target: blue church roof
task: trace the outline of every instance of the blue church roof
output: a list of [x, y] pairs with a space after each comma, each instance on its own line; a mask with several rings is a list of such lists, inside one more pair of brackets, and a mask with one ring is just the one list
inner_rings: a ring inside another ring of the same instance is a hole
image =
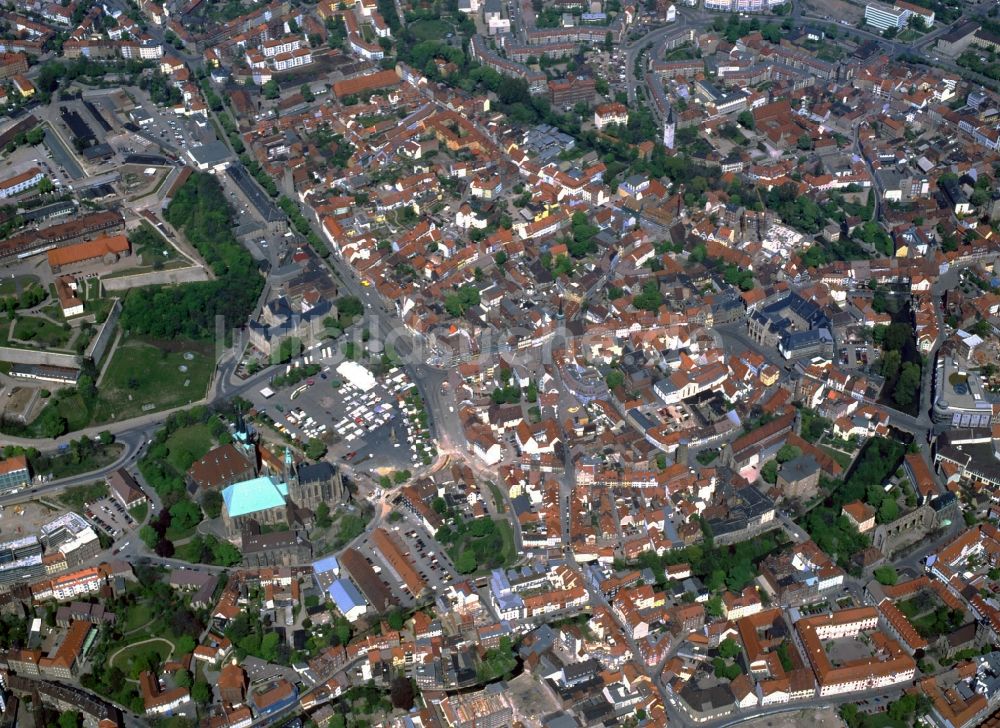
[[227, 512], [231, 518], [245, 515], [283, 506], [288, 492], [287, 484], [268, 476], [264, 476], [231, 485], [223, 490], [222, 494]]

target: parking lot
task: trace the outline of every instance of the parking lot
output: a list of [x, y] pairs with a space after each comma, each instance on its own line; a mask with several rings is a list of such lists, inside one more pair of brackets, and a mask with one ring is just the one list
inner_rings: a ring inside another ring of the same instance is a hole
[[103, 531], [112, 538], [118, 538], [136, 524], [126, 510], [115, 498], [108, 496], [88, 505], [85, 515], [97, 528]]
[[412, 468], [421, 462], [418, 446], [421, 428], [409, 415], [401, 398], [414, 386], [403, 369], [394, 368], [367, 390], [343, 380], [333, 367], [334, 345], [328, 344], [317, 348], [279, 373], [284, 374], [296, 365], [319, 364], [323, 366], [322, 372], [300, 383], [269, 394], [270, 389], [252, 393], [251, 398], [257, 408], [273, 419], [278, 430], [295, 440], [305, 442], [312, 438], [320, 439], [328, 444], [331, 454], [352, 464], [353, 468], [374, 472]]
[[409, 555], [421, 577], [435, 590], [451, 582], [455, 577], [454, 568], [449, 558], [443, 551], [427, 550], [440, 548], [438, 544], [434, 541], [420, 528], [413, 524], [412, 520], [408, 518], [390, 527], [394, 534], [405, 546], [409, 547]]
[[70, 184], [73, 180], [60, 165], [59, 163], [54, 161], [48, 149], [43, 146], [34, 147], [23, 146], [6, 156], [0, 177], [7, 178], [25, 171], [33, 167], [38, 167], [57, 188]]
[[382, 560], [376, 556], [370, 543], [366, 540], [356, 545], [357, 551], [363, 556], [395, 599], [403, 609], [409, 609], [415, 606], [415, 600], [387, 568]]
[[175, 114], [172, 110], [159, 107], [143, 91], [135, 92], [136, 108], [130, 112], [134, 121], [139, 120], [137, 124], [143, 135], [175, 150], [184, 150], [193, 145], [205, 144], [216, 140], [215, 132], [206, 119], [200, 124], [191, 118]]
[[393, 411], [394, 405], [380, 392], [365, 392], [345, 383], [340, 389], [346, 414], [333, 425], [338, 436], [348, 443], [363, 438], [368, 431], [373, 431], [396, 417]]
[[214, 141], [214, 134], [211, 130], [207, 131], [196, 123], [184, 117], [174, 117], [163, 114], [152, 113], [152, 120], [139, 127], [144, 135], [172, 148], [181, 150]]
[[[383, 527], [390, 531], [407, 551], [407, 555], [415, 569], [431, 590], [436, 593], [440, 592], [457, 577], [449, 558], [435, 550], [437, 546], [412, 519], [407, 513], [405, 518], [392, 525], [383, 524]], [[393, 576], [392, 572], [369, 542], [366, 540], [356, 546], [382, 580], [384, 584], [405, 608], [414, 605], [413, 596]]]

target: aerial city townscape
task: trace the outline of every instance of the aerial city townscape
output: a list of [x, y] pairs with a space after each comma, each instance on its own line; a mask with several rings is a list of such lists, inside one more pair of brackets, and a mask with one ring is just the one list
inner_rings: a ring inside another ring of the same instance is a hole
[[0, 4], [0, 728], [580, 728], [591, 726], [890, 728], [1000, 726], [1000, 268], [1000, 2], [986, 0], [316, 0], [8, 0]]

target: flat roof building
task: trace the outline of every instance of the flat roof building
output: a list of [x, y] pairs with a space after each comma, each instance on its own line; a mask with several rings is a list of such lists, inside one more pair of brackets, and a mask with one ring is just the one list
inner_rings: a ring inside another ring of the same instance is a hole
[[890, 28], [900, 30], [905, 27], [911, 14], [908, 9], [879, 4], [867, 4], [865, 10], [865, 23], [883, 32]]
[[231, 153], [227, 145], [221, 141], [216, 141], [207, 144], [191, 147], [187, 153], [190, 159], [199, 170], [216, 172], [225, 169], [231, 159]]
[[29, 466], [26, 456], [22, 455], [16, 455], [0, 461], [0, 493], [7, 493], [25, 486], [31, 482], [31, 478]]

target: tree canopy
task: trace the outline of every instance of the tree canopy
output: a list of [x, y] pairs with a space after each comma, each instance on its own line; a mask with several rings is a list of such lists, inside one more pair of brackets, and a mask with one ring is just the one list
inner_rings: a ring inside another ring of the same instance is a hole
[[479, 304], [480, 300], [480, 295], [478, 289], [471, 285], [463, 285], [453, 292], [446, 295], [444, 301], [444, 305], [446, 310], [451, 316], [456, 317], [463, 315], [468, 308]]
[[655, 282], [651, 281], [644, 284], [641, 292], [633, 298], [633, 305], [637, 308], [650, 311], [657, 311], [664, 301], [663, 296]]
[[210, 174], [196, 173], [179, 189], [166, 211], [166, 219], [188, 238], [214, 273], [214, 280], [170, 286], [152, 286], [133, 289], [125, 299], [121, 320], [122, 327], [138, 334], [166, 340], [184, 337], [195, 339], [207, 338], [215, 333], [216, 317], [222, 317], [228, 330], [244, 325], [255, 306], [263, 285], [263, 280], [250, 254], [234, 237], [232, 214], [218, 181]]

